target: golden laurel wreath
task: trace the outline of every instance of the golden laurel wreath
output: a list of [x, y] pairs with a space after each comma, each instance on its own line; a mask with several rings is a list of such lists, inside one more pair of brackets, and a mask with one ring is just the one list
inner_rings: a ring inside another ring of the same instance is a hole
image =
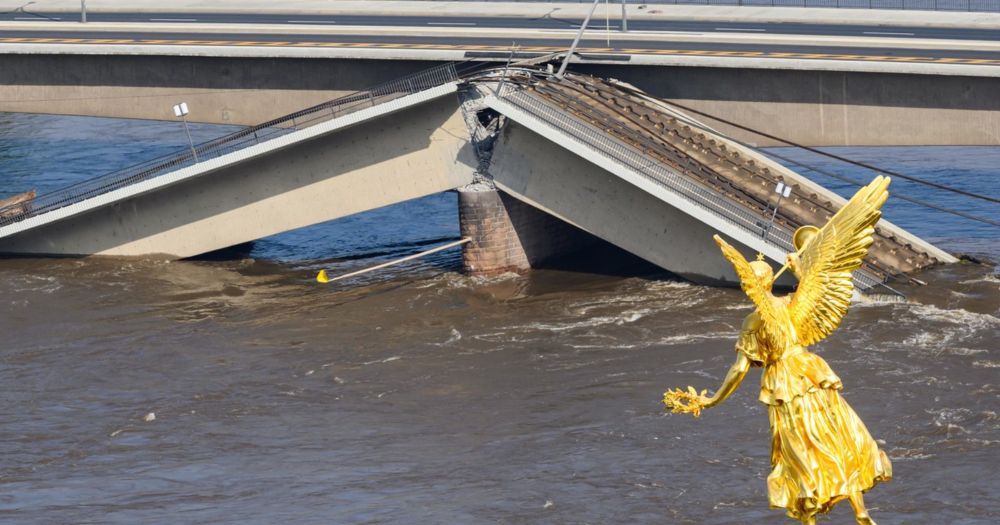
[[703, 390], [699, 394], [693, 387], [689, 386], [687, 391], [679, 389], [669, 390], [664, 393], [663, 402], [667, 408], [671, 409], [673, 413], [690, 413], [695, 417], [699, 417], [701, 412], [705, 405], [707, 390]]

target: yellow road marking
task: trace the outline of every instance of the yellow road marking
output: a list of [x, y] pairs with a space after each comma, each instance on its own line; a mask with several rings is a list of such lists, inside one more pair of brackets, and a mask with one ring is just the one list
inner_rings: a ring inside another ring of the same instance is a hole
[[[325, 42], [301, 41], [297, 42], [283, 41], [240, 41], [218, 40], [154, 39], [109, 39], [18, 37], [0, 38], [0, 43], [35, 44], [161, 45], [268, 47], [356, 48], [383, 49], [429, 49], [509, 52], [511, 47], [483, 44], [430, 44]], [[610, 53], [644, 55], [669, 55], [692, 56], [730, 57], [788, 58], [814, 60], [872, 61], [991, 65], [1000, 65], [1000, 59], [940, 58], [917, 56], [898, 56], [785, 52], [704, 50], [620, 48], [578, 48], [580, 54], [595, 54]], [[524, 46], [517, 49], [521, 52], [552, 53], [566, 49], [558, 46]]]

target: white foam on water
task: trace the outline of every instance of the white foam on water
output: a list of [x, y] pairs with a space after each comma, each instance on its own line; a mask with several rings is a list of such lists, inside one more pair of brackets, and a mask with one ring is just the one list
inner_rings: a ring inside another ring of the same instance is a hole
[[451, 328], [450, 335], [448, 339], [442, 342], [438, 343], [432, 343], [432, 345], [437, 346], [444, 346], [452, 344], [462, 339], [462, 335], [461, 332], [454, 328]]
[[960, 282], [960, 284], [988, 283], [997, 284], [1000, 288], [1000, 275], [995, 274], [991, 274], [980, 278], [965, 280]]
[[756, 308], [751, 304], [746, 304], [737, 303], [733, 304], [729, 304], [717, 309], [726, 310], [731, 310], [744, 311], [751, 312]]
[[574, 349], [580, 349], [584, 350], [591, 349], [621, 349], [625, 350], [630, 349], [634, 349], [646, 345], [634, 344], [573, 344], [571, 343], [567, 345]]
[[380, 364], [387, 363], [399, 360], [402, 358], [399, 356], [393, 356], [387, 358], [365, 362], [362, 363], [362, 365], [366, 366], [374, 364]]
[[936, 457], [936, 455], [934, 454], [919, 452], [915, 450], [908, 449], [904, 449], [901, 451], [894, 451], [890, 458], [892, 462], [916, 461], [928, 459]]
[[509, 328], [509, 330], [522, 330], [526, 329], [556, 332], [561, 332], [579, 329], [587, 329], [600, 326], [613, 325], [620, 326], [637, 322], [654, 311], [645, 307], [640, 309], [630, 310], [625, 311], [618, 315], [608, 316], [598, 316], [589, 318], [584, 320], [561, 323], [549, 323], [539, 322], [516, 326]]
[[[945, 309], [932, 305], [910, 304], [904, 306], [905, 312], [898, 323], [915, 328], [913, 333], [898, 344], [904, 347], [932, 350], [941, 353], [947, 352], [962, 355], [971, 355], [967, 345], [958, 344], [973, 338], [980, 337], [988, 331], [1000, 329], [1000, 318], [992, 315], [972, 312], [962, 309]], [[960, 351], [955, 351], [956, 347], [965, 349], [964, 353]]]
[[735, 341], [735, 334], [680, 334], [662, 337], [653, 344], [670, 346], [703, 341], [718, 340], [724, 340], [731, 339]]
[[34, 275], [26, 274], [10, 280], [14, 292], [30, 292], [51, 294], [63, 288], [62, 284], [56, 276], [51, 275], [47, 276]]
[[1000, 327], [1000, 317], [988, 314], [975, 313], [964, 309], [943, 309], [933, 305], [915, 304], [909, 307], [920, 319], [948, 322], [965, 326], [976, 329], [991, 327]]
[[1000, 361], [986, 360], [977, 360], [972, 363], [973, 366], [979, 368], [1000, 368]]
[[984, 349], [977, 349], [961, 347], [953, 347], [945, 350], [944, 353], [955, 355], [966, 356], [976, 355], [988, 352], [988, 350]]

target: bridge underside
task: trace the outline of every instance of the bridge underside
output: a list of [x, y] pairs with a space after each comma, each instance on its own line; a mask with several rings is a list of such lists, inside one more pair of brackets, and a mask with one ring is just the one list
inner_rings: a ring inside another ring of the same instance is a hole
[[[495, 149], [490, 171], [499, 190], [686, 279], [706, 283], [738, 282], [731, 265], [718, 255], [718, 248], [712, 240], [713, 228], [665, 202], [652, 193], [624, 181], [615, 175], [520, 125], [509, 123]], [[746, 253], [751, 253], [751, 249], [741, 245]]]
[[130, 256], [159, 254], [171, 258], [189, 257], [258, 239], [266, 236], [462, 186], [471, 182], [476, 163], [457, 97], [454, 93], [340, 130], [158, 189], [0, 239], [0, 252], [22, 254]]

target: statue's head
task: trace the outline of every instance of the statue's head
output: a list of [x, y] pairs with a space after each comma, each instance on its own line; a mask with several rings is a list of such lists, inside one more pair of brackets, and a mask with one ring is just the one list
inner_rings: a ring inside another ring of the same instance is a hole
[[769, 290], [773, 281], [773, 270], [770, 264], [764, 260], [763, 254], [758, 254], [758, 259], [749, 263], [749, 264], [757, 280], [765, 284], [765, 289]]

